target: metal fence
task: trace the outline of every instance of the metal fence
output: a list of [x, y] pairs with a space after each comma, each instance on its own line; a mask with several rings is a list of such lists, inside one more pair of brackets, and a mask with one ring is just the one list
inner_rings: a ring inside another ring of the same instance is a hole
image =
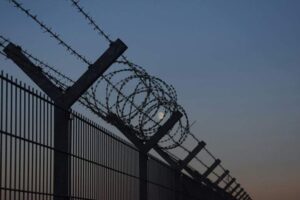
[[[90, 199], [113, 200], [132, 200], [139, 199], [139, 181], [146, 181], [148, 186], [148, 200], [203, 199], [225, 199], [216, 190], [196, 182], [184, 174], [173, 169], [153, 156], [148, 155], [148, 180], [142, 180], [139, 176], [139, 151], [130, 144], [114, 135], [97, 124], [78, 113], [71, 111], [71, 119], [69, 125], [71, 144], [68, 151], [64, 152], [54, 148], [54, 109], [56, 105], [45, 95], [1, 72], [0, 79], [0, 192], [0, 200], [10, 200], [23, 199], [28, 200], [35, 199]], [[54, 156], [55, 152], [66, 154], [69, 161], [69, 181], [68, 196], [54, 195]]]

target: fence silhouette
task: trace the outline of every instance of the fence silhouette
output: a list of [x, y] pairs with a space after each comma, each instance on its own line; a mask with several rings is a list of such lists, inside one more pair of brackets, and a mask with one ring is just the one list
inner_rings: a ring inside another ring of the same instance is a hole
[[[207, 150], [205, 142], [201, 141], [191, 132], [187, 113], [178, 103], [175, 89], [162, 80], [147, 73], [144, 68], [128, 60], [123, 54], [127, 47], [120, 39], [113, 41], [76, 0], [70, 0], [71, 4], [96, 32], [109, 43], [109, 48], [93, 63], [63, 40], [61, 36], [44, 23], [30, 10], [16, 0], [9, 0], [10, 3], [34, 22], [68, 52], [90, 68], [76, 81], [61, 73], [54, 67], [48, 65], [2, 35], [0, 37], [1, 55], [10, 59], [34, 81], [47, 96], [2, 73], [0, 77], [0, 110], [1, 114], [0, 125], [1, 136], [0, 141], [0, 199], [11, 199], [130, 199], [148, 200], [155, 199], [203, 199], [224, 200], [228, 199], [245, 200], [251, 199], [247, 193], [221, 164], [221, 161]], [[76, 101], [105, 121], [116, 127], [131, 143], [126, 142], [85, 117], [71, 110], [71, 107]], [[202, 150], [212, 159], [212, 163], [208, 164], [198, 157]], [[170, 153], [175, 149], [183, 151], [186, 156], [182, 159]], [[196, 143], [193, 149], [185, 146], [188, 137]], [[204, 172], [190, 164], [192, 160], [204, 167]], [[149, 154], [150, 149], [155, 151], [165, 162]], [[112, 65], [121, 65], [119, 69], [107, 70]], [[106, 93], [99, 95], [98, 91]]]
[[71, 110], [70, 130], [71, 146], [67, 152], [59, 152], [70, 156], [68, 196], [54, 195], [54, 153], [59, 150], [54, 147], [54, 110], [57, 106], [45, 95], [2, 73], [0, 77], [0, 152], [0, 178], [1, 186], [0, 195], [1, 199], [54, 199], [89, 199], [130, 200], [139, 199], [139, 184], [141, 180], [147, 182], [149, 200], [170, 199], [233, 199], [232, 195], [212, 186], [197, 182], [185, 174], [177, 171], [151, 155], [147, 155], [148, 161], [148, 180], [142, 180], [139, 176], [139, 150], [85, 117]]

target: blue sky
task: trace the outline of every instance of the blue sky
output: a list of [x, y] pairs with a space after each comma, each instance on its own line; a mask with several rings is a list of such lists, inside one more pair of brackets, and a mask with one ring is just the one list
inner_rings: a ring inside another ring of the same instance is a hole
[[[296, 186], [300, 177], [297, 171], [300, 167], [299, 145], [300, 139], [300, 38], [300, 1], [294, 0], [232, 0], [226, 1], [222, 0], [160, 1], [156, 0], [148, 1], [131, 0], [127, 1], [91, 1], [82, 1], [82, 4], [112, 38], [121, 38], [129, 47], [126, 53], [130, 59], [145, 67], [148, 72], [161, 78], [174, 86], [177, 90], [180, 102], [189, 114], [191, 121], [197, 121], [192, 129], [199, 137], [207, 142], [208, 148], [221, 158], [223, 162], [253, 196], [256, 200], [269, 199], [285, 199], [296, 200], [300, 198], [299, 187]], [[30, 51], [35, 55], [53, 65], [57, 65], [60, 70], [74, 78], [79, 76], [86, 68], [77, 60], [70, 56], [34, 23], [6, 1], [0, 1], [0, 21], [1, 33]], [[97, 36], [74, 10], [66, 0], [44, 1], [23, 0], [24, 6], [28, 7], [57, 32], [76, 49], [92, 60], [96, 59], [108, 45], [103, 39]], [[0, 69], [28, 82], [30, 82], [16, 66], [0, 57]]]

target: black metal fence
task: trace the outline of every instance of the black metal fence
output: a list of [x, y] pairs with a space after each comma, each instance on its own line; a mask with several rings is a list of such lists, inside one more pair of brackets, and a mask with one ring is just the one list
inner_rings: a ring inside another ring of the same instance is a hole
[[68, 196], [54, 195], [54, 153], [60, 150], [54, 148], [54, 104], [47, 96], [6, 75], [2, 72], [0, 76], [0, 189], [0, 200], [33, 199], [90, 199], [113, 200], [132, 200], [139, 199], [139, 181], [146, 181], [148, 186], [148, 200], [155, 200], [216, 199], [230, 199], [231, 197], [210, 186], [198, 183], [184, 174], [177, 171], [154, 157], [148, 155], [148, 180], [142, 180], [139, 176], [139, 151], [131, 145], [80, 114], [71, 111], [71, 119], [69, 125], [71, 144], [68, 152], [59, 152], [68, 155], [69, 162], [69, 192]]

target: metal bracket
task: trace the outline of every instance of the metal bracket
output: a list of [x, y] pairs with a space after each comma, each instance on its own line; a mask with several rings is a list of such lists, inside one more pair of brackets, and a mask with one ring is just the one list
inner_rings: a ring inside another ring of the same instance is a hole
[[247, 200], [250, 199], [249, 195], [247, 193], [243, 199], [243, 200]]
[[237, 199], [241, 193], [242, 193], [244, 189], [243, 188], [239, 188], [241, 189], [236, 193], [234, 197]]
[[[140, 134], [134, 130], [130, 127], [126, 125], [125, 124], [118, 116], [113, 113], [109, 113], [107, 116], [106, 120], [110, 123], [116, 127], [139, 149], [139, 168], [140, 184], [139, 188], [140, 200], [147, 200], [148, 198], [148, 187], [147, 183], [148, 175], [148, 162], [147, 153], [153, 148], [157, 147], [160, 139], [167, 134], [180, 119], [183, 116], [181, 112], [177, 111], [173, 113], [172, 113], [171, 117], [166, 121], [150, 139], [149, 141], [145, 142], [135, 136]], [[171, 159], [170, 162], [172, 162]]]
[[230, 191], [231, 196], [240, 186], [240, 184], [237, 184], [232, 190], [233, 191]]
[[243, 191], [239, 196], [237, 199], [240, 200], [242, 200], [246, 194], [246, 191], [244, 189]]
[[224, 188], [225, 191], [237, 180], [234, 178], [231, 179], [231, 180]]
[[229, 170], [227, 170], [215, 181], [215, 185], [216, 183], [217, 185], [229, 174]]
[[202, 178], [207, 178], [208, 177], [210, 173], [212, 173], [215, 168], [221, 163], [221, 160], [220, 159], [216, 159], [214, 163], [206, 170], [202, 176], [204, 177]]
[[171, 116], [158, 130], [152, 137], [150, 140], [145, 143], [135, 136], [139, 134], [131, 128], [124, 124], [124, 122], [116, 115], [112, 113], [108, 113], [106, 120], [110, 123], [112, 124], [120, 130], [137, 148], [141, 151], [145, 153], [149, 152], [152, 148], [154, 148], [162, 137], [168, 133], [171, 128], [175, 125], [182, 116], [182, 112], [176, 111]]
[[204, 141], [200, 141], [202, 142], [199, 142], [197, 146], [192, 150], [184, 160], [178, 162], [181, 164], [179, 164], [179, 168], [178, 170], [180, 171], [187, 166], [190, 161], [205, 147], [206, 143]]

